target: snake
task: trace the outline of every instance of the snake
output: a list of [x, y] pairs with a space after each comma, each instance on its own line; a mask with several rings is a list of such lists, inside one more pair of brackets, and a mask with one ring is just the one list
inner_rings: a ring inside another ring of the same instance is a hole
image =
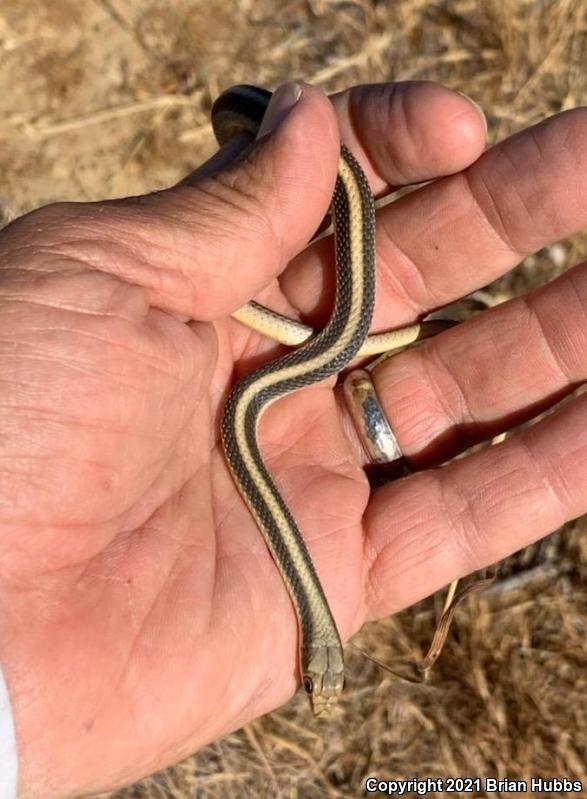
[[[257, 435], [260, 418], [270, 404], [291, 393], [321, 382], [340, 372], [357, 357], [396, 350], [445, 329], [446, 323], [439, 321], [422, 322], [400, 329], [369, 335], [375, 300], [375, 201], [366, 176], [357, 160], [345, 144], [341, 144], [331, 208], [333, 220], [336, 280], [334, 301], [329, 319], [320, 331], [278, 313], [252, 300], [232, 314], [237, 321], [274, 340], [295, 348], [242, 377], [232, 389], [227, 399], [221, 419], [221, 441], [232, 478], [260, 531], [285, 584], [297, 615], [299, 631], [299, 665], [302, 684], [309, 696], [314, 714], [319, 717], [329, 715], [337, 703], [344, 686], [344, 658], [341, 637], [314, 564], [295, 518], [265, 464], [260, 451]], [[238, 85], [225, 90], [213, 104], [211, 116], [214, 133], [220, 146], [243, 132], [255, 136], [271, 98], [271, 91], [251, 85]]]

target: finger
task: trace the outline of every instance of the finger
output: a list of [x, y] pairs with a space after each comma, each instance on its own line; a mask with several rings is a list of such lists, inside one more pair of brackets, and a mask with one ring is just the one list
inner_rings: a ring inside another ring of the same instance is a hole
[[377, 393], [403, 453], [418, 465], [442, 462], [473, 445], [532, 418], [569, 393], [587, 378], [587, 262], [568, 271], [551, 284], [489, 310], [417, 348], [386, 360], [373, 370], [372, 375]]
[[[405, 324], [433, 308], [439, 307], [503, 275], [529, 253], [583, 228], [587, 223], [587, 109], [577, 109], [553, 117], [508, 139], [485, 153], [465, 171], [436, 181], [380, 210], [377, 225], [378, 286], [374, 328]], [[330, 242], [321, 241], [294, 260], [282, 277], [281, 285], [289, 300], [304, 313], [325, 312], [331, 292]]]
[[201, 178], [152, 195], [107, 203], [48, 207], [42, 211], [44, 234], [51, 228], [61, 254], [79, 260], [147, 290], [151, 304], [199, 320], [214, 320], [237, 309], [271, 281], [307, 242], [328, 208], [334, 185], [340, 142], [334, 112], [326, 97], [316, 89], [304, 85], [301, 95], [277, 128], [247, 149], [236, 161], [219, 169], [218, 162]]
[[465, 96], [438, 84], [426, 81], [407, 81], [356, 86], [330, 97], [336, 112], [342, 139], [360, 161], [375, 195], [379, 196], [394, 187], [430, 180], [462, 170], [478, 158], [484, 150], [487, 128], [485, 117], [479, 106]]
[[367, 566], [366, 579], [366, 614], [375, 618], [387, 615], [435, 591], [452, 580], [495, 562], [539, 539], [587, 510], [587, 431], [584, 424], [587, 400], [585, 394], [534, 426], [504, 442], [433, 471], [422, 472], [377, 490], [373, 495], [365, 517]]

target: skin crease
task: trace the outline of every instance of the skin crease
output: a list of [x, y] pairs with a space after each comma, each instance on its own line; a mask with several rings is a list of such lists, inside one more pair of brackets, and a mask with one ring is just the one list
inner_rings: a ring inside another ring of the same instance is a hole
[[[0, 485], [0, 658], [13, 703], [20, 753], [20, 797], [49, 799], [106, 791], [152, 772], [288, 700], [297, 685], [297, 624], [291, 604], [266, 547], [229, 477], [218, 441], [219, 413], [234, 378], [280, 351], [226, 317], [251, 296], [320, 324], [328, 304], [331, 246], [321, 241], [300, 253], [327, 210], [335, 176], [340, 127], [379, 196], [408, 181], [439, 179], [380, 211], [378, 221], [378, 295], [375, 329], [407, 324], [419, 315], [491, 281], [516, 265], [525, 254], [587, 225], [587, 111], [580, 109], [556, 116], [484, 153], [485, 122], [467, 99], [433, 83], [357, 87], [334, 98], [334, 108], [318, 90], [305, 86], [300, 99], [278, 128], [232, 162], [242, 144], [232, 145], [181, 184], [165, 192], [116, 202], [52, 205], [17, 220], [0, 234], [0, 410], [2, 431]], [[587, 510], [587, 434], [583, 396], [501, 445], [368, 493], [362, 458], [331, 383], [307, 390], [271, 406], [260, 427], [261, 449], [306, 538], [344, 639], [366, 620], [396, 611], [464, 574], [504, 557]], [[417, 466], [431, 466], [549, 406], [587, 378], [587, 268], [582, 263], [546, 287], [504, 305], [376, 368], [375, 381], [403, 449]]]

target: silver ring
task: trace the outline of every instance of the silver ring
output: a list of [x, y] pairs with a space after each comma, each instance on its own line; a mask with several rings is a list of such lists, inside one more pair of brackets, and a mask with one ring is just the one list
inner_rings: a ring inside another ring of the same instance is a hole
[[355, 369], [346, 376], [343, 383], [343, 392], [348, 410], [352, 418], [359, 437], [371, 463], [376, 464], [386, 464], [395, 462], [405, 457], [399, 445], [377, 395], [370, 373], [364, 369]]

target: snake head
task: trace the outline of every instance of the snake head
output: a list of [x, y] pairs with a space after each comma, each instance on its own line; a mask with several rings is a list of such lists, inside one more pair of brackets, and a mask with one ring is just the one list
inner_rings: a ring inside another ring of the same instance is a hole
[[303, 685], [310, 698], [313, 711], [316, 717], [327, 717], [336, 705], [343, 689], [344, 683], [344, 662], [341, 647], [338, 643], [334, 645], [324, 645], [312, 647], [309, 659], [303, 671]]

